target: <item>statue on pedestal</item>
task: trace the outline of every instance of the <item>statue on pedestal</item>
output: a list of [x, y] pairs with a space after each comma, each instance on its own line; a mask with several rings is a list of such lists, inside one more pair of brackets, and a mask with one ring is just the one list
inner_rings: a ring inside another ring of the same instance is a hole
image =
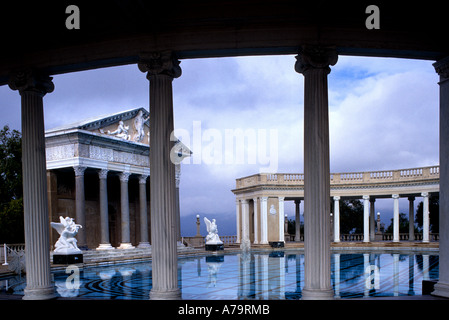
[[73, 254], [79, 254], [82, 252], [77, 246], [77, 241], [74, 237], [77, 235], [78, 231], [82, 226], [75, 223], [73, 219], [69, 217], [64, 218], [60, 215], [60, 223], [51, 222], [51, 226], [60, 234], [60, 236], [55, 245], [54, 254], [62, 254], [66, 255]]
[[218, 235], [218, 229], [214, 218], [212, 222], [205, 217], [204, 219], [207, 228], [208, 234], [206, 237], [206, 250], [215, 251], [219, 250], [223, 250], [223, 243], [220, 239]]

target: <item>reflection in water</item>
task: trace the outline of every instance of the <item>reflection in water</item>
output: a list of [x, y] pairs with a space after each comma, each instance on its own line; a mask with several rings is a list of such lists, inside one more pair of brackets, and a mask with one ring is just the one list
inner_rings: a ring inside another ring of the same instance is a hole
[[[239, 253], [179, 258], [178, 271], [179, 285], [184, 299], [300, 299], [304, 281], [304, 256], [302, 251], [251, 251]], [[331, 280], [336, 298], [383, 296], [420, 295], [423, 280], [438, 279], [438, 255], [425, 254], [381, 253], [368, 253], [352, 254], [341, 252], [332, 254]], [[105, 299], [148, 299], [152, 281], [151, 262], [141, 262], [130, 264], [112, 265], [97, 267], [86, 267], [78, 270], [79, 282], [75, 282], [75, 273], [56, 271], [52, 274], [57, 292], [60, 296]], [[0, 279], [0, 290], [7, 290], [12, 293], [22, 294], [25, 287], [25, 276]]]

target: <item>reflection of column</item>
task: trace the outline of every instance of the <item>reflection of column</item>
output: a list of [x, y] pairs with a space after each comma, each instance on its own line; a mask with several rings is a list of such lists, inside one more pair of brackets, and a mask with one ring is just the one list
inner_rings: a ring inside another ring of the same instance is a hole
[[423, 192], [421, 195], [423, 198], [423, 242], [429, 242], [429, 195], [427, 192]]
[[393, 254], [393, 287], [394, 285], [393, 294], [394, 296], [398, 296], [399, 294], [399, 254]]
[[284, 242], [285, 238], [284, 235], [284, 197], [279, 197], [279, 210], [278, 215], [279, 220], [278, 221], [279, 225], [278, 226], [279, 228], [278, 233], [279, 231], [279, 236], [278, 241], [283, 242]]
[[340, 297], [340, 255], [341, 254], [337, 253], [335, 254], [334, 255], [334, 265], [335, 283], [335, 297], [338, 298]]
[[121, 191], [121, 243], [118, 249], [130, 249], [134, 248], [130, 241], [130, 233], [129, 210], [129, 201], [128, 188], [128, 184], [130, 173], [124, 172], [119, 175]]
[[102, 250], [115, 249], [110, 245], [109, 232], [108, 209], [107, 181], [108, 170], [102, 169], [98, 171], [99, 179], [99, 185], [100, 219], [100, 226], [101, 230], [100, 235], [101, 237], [99, 247], [98, 245], [97, 250]]
[[24, 221], [25, 249], [25, 257], [27, 277], [23, 300], [35, 300], [50, 299], [55, 297], [54, 285], [52, 283], [50, 272], [49, 218], [48, 209], [44, 128], [43, 99], [45, 94], [53, 91], [54, 87], [51, 77], [39, 75], [31, 71], [26, 71], [13, 74], [8, 83], [11, 90], [18, 90], [21, 96], [22, 134], [22, 166]]
[[429, 273], [429, 255], [425, 254], [422, 255], [423, 261], [423, 280], [430, 280]]
[[439, 117], [439, 153], [440, 157], [439, 176], [439, 254], [439, 278], [438, 283], [434, 285], [435, 290], [432, 294], [440, 296], [449, 297], [449, 207], [449, 144], [447, 143], [449, 140], [449, 56], [434, 63], [433, 65], [440, 78], [439, 81], [440, 94], [439, 98], [440, 102], [439, 107], [440, 112]]
[[173, 143], [171, 139], [174, 128], [173, 117], [173, 92], [172, 83], [174, 78], [178, 78], [181, 74], [180, 62], [169, 52], [160, 52], [143, 55], [138, 64], [139, 70], [147, 73], [150, 89], [150, 108], [151, 112], [150, 123], [150, 143], [151, 147], [150, 158], [150, 170], [151, 174], [150, 185], [152, 265], [153, 269], [152, 277], [153, 281], [150, 295], [150, 299], [181, 299], [181, 292], [178, 285], [178, 271], [177, 242], [175, 229], [176, 225], [175, 164], [171, 161], [170, 154]]
[[393, 224], [393, 242], [399, 242], [399, 195], [395, 194], [393, 194], [392, 197], [394, 200], [394, 205]]
[[294, 200], [295, 204], [295, 242], [299, 242], [301, 241], [300, 220], [300, 204], [301, 200], [297, 199]]
[[254, 211], [254, 244], [258, 244], [259, 242], [259, 234], [258, 229], [259, 231], [258, 212], [258, 199], [256, 196], [253, 200], [254, 206], [253, 205]]
[[267, 203], [267, 197], [262, 197], [261, 200], [261, 239], [260, 243], [263, 244], [268, 244], [268, 240], [267, 221], [268, 210]]
[[340, 210], [339, 204], [340, 196], [335, 196], [333, 197], [334, 201], [334, 242], [340, 242], [340, 219], [339, 208]]
[[85, 198], [84, 177], [84, 173], [87, 167], [78, 166], [74, 166], [75, 178], [75, 189], [76, 197], [75, 195], [76, 207], [76, 223], [81, 225], [83, 227], [79, 231], [77, 235], [78, 247], [82, 250], [87, 250], [87, 246], [85, 218]]
[[140, 215], [140, 232], [141, 238], [140, 242], [138, 246], [140, 248], [147, 248], [151, 247], [149, 243], [148, 230], [148, 225], [147, 204], [146, 187], [147, 175], [141, 175], [139, 178], [139, 193]]
[[367, 195], [364, 195], [363, 198], [364, 202], [364, 206], [363, 225], [363, 230], [364, 234], [363, 238], [363, 242], [369, 242], [369, 198], [371, 198]]
[[409, 241], [413, 241], [415, 240], [414, 229], [414, 203], [415, 197], [411, 196], [409, 198], [408, 196], [409, 204]]
[[410, 254], [408, 257], [409, 263], [409, 286], [408, 295], [413, 296], [411, 295], [415, 295], [414, 288], [414, 254]]
[[329, 136], [328, 109], [328, 91], [327, 76], [330, 71], [329, 66], [337, 63], [338, 57], [335, 49], [331, 48], [304, 46], [296, 58], [295, 70], [304, 75], [304, 198], [305, 237], [305, 284], [302, 299], [330, 299], [334, 296], [331, 284], [330, 251], [330, 201]]
[[369, 296], [369, 292], [371, 288], [371, 278], [370, 280], [371, 275], [369, 259], [369, 255], [368, 253], [364, 253], [363, 255], [364, 259], [364, 272], [365, 280], [364, 293], [364, 297], [368, 297]]
[[236, 200], [236, 222], [237, 236], [236, 243], [240, 243], [241, 241], [241, 235], [240, 218], [240, 200]]

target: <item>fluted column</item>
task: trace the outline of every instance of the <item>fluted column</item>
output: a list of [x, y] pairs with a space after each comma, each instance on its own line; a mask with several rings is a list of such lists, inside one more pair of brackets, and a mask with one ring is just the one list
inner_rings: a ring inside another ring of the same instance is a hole
[[409, 241], [413, 241], [415, 240], [414, 227], [414, 203], [415, 197], [411, 196], [409, 198], [408, 196], [409, 204]]
[[242, 206], [242, 236], [240, 248], [246, 250], [250, 248], [251, 247], [249, 235], [249, 204], [248, 200], [244, 199], [245, 200], [241, 200]]
[[140, 215], [140, 234], [141, 238], [140, 242], [138, 246], [140, 248], [147, 248], [151, 247], [149, 243], [148, 230], [147, 206], [146, 187], [147, 175], [141, 175], [139, 178], [139, 193]]
[[375, 199], [374, 197], [370, 197], [370, 203], [369, 222], [369, 226], [370, 242], [375, 241]]
[[85, 219], [85, 198], [84, 177], [84, 173], [87, 167], [79, 166], [74, 166], [75, 180], [75, 192], [76, 212], [76, 216], [75, 221], [82, 226], [77, 235], [77, 243], [78, 247], [82, 250], [87, 250], [87, 239]]
[[22, 156], [23, 190], [25, 249], [27, 281], [23, 299], [28, 300], [39, 300], [55, 298], [55, 293], [50, 274], [49, 214], [48, 213], [46, 167], [43, 102], [44, 94], [54, 91], [53, 78], [28, 70], [11, 75], [9, 85], [12, 90], [18, 90], [21, 96], [22, 132]]
[[330, 72], [330, 65], [334, 65], [339, 60], [335, 49], [320, 47], [303, 47], [296, 58], [295, 70], [304, 75], [304, 182], [305, 266], [305, 284], [302, 294], [302, 299], [332, 299], [333, 293], [331, 284], [330, 235], [330, 204], [329, 133], [328, 110], [328, 91], [327, 76]]
[[363, 196], [364, 205], [363, 224], [363, 231], [364, 233], [363, 242], [369, 242], [369, 201], [370, 197], [368, 195], [364, 195], [366, 196]]
[[258, 244], [259, 242], [259, 227], [258, 208], [258, 199], [259, 198], [255, 197], [253, 199], [253, 205], [254, 203], [253, 209], [254, 207], [254, 219], [253, 223], [254, 227], [254, 244]]
[[236, 238], [236, 243], [240, 243], [241, 241], [241, 236], [240, 219], [240, 200], [236, 200], [236, 227], [237, 231]]
[[150, 90], [150, 143], [151, 147], [150, 158], [150, 169], [151, 173], [150, 186], [151, 218], [152, 268], [153, 281], [150, 295], [150, 299], [178, 299], [182, 297], [178, 285], [176, 223], [175, 167], [170, 158], [170, 154], [173, 144], [170, 137], [174, 130], [173, 115], [173, 104], [172, 81], [181, 75], [180, 62], [169, 52], [155, 53], [142, 55], [138, 66], [141, 72], [147, 72]]
[[278, 212], [279, 218], [278, 223], [278, 233], [279, 231], [278, 241], [283, 242], [285, 241], [284, 228], [285, 224], [284, 217], [284, 197], [278, 197], [279, 203], [279, 208]]
[[423, 192], [421, 195], [423, 198], [423, 242], [429, 242], [429, 228], [430, 230], [429, 221], [429, 195], [427, 192]]
[[295, 204], [295, 242], [299, 242], [301, 241], [300, 236], [301, 238], [300, 223], [300, 204], [301, 200], [297, 199], [298, 200], [294, 200]]
[[449, 137], [449, 56], [434, 63], [435, 70], [439, 74], [440, 78], [439, 85], [440, 89], [439, 140], [440, 169], [439, 214], [439, 282], [434, 286], [435, 290], [432, 294], [440, 296], [449, 297], [449, 143], [448, 145]]
[[334, 201], [334, 242], [340, 242], [340, 210], [339, 212], [340, 207], [339, 204], [340, 196], [335, 196], [333, 197]]
[[399, 242], [399, 195], [397, 194], [393, 194], [392, 197], [394, 199], [394, 203], [393, 222], [393, 242]]
[[95, 249], [100, 250], [106, 250], [115, 249], [110, 245], [109, 232], [108, 205], [107, 184], [107, 180], [108, 170], [104, 169], [98, 170], [99, 182], [99, 187], [100, 221], [100, 225], [101, 231], [100, 233], [101, 237], [99, 246]]
[[128, 184], [130, 173], [124, 172], [119, 174], [120, 183], [121, 207], [121, 243], [118, 249], [131, 249], [135, 247], [131, 244], [130, 237], [130, 231], [129, 208], [129, 203]]
[[268, 232], [267, 219], [268, 211], [267, 202], [268, 198], [266, 197], [261, 197], [261, 239], [260, 244], [268, 244]]

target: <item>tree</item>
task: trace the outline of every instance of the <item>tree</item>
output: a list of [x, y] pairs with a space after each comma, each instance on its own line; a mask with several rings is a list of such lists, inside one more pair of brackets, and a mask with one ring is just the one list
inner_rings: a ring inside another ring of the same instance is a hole
[[340, 201], [340, 231], [342, 234], [357, 233], [363, 233], [363, 210], [364, 210], [362, 201], [354, 199], [355, 200], [346, 200]]
[[10, 129], [6, 124], [0, 132], [0, 243], [4, 242], [13, 243], [24, 241], [23, 218], [23, 202], [22, 179], [22, 168], [21, 135], [19, 131]]
[[[437, 194], [431, 194], [429, 197], [429, 219], [430, 225], [429, 223], [430, 232], [434, 233], [438, 233], [439, 231], [439, 195]], [[423, 202], [421, 201], [418, 205], [415, 220], [420, 228], [424, 227], [423, 226]]]
[[[399, 233], [408, 233], [409, 231], [409, 221], [406, 214], [404, 213], [399, 213]], [[394, 223], [394, 218], [392, 218], [390, 224], [385, 231], [385, 233], [393, 233]], [[416, 234], [418, 231], [416, 227], [414, 228]]]

